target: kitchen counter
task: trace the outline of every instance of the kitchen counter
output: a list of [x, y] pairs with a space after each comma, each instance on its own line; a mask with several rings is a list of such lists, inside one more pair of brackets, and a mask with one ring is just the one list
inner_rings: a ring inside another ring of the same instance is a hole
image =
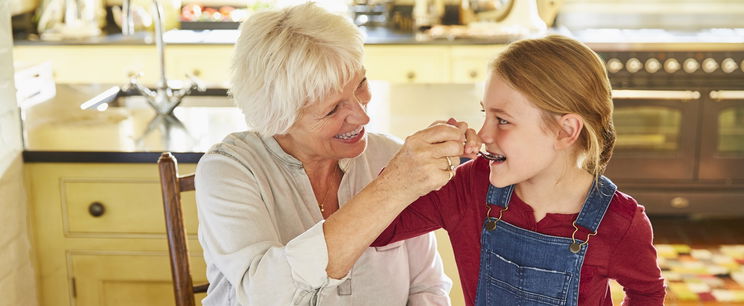
[[[433, 39], [410, 32], [406, 32], [380, 27], [369, 28], [365, 27], [359, 27], [365, 38], [365, 44], [370, 45], [450, 45], [454, 44], [471, 45], [509, 44], [509, 39], [502, 38], [484, 39]], [[32, 45], [45, 46], [68, 45], [145, 45], [154, 44], [154, 37], [151, 33], [139, 32], [131, 36], [124, 36], [120, 34], [112, 34], [84, 39], [59, 41], [44, 41], [36, 39], [20, 39], [13, 43], [18, 46], [27, 46]], [[181, 45], [198, 44], [206, 44], [229, 45], [234, 44], [239, 34], [238, 30], [171, 30], [164, 33], [164, 39], [167, 44]]]
[[[744, 50], [744, 29], [711, 29], [693, 32], [671, 31], [660, 29], [589, 29], [571, 32], [563, 29], [552, 29], [548, 32], [575, 37], [597, 51], [656, 50], [686, 50], [697, 51]], [[365, 44], [370, 45], [494, 45], [507, 44], [514, 40], [506, 37], [496, 38], [475, 38], [433, 39], [425, 35], [402, 31], [381, 27], [359, 27], [365, 37]], [[47, 41], [22, 39], [14, 41], [16, 46], [97, 45], [154, 45], [153, 35], [145, 32], [139, 32], [131, 36], [124, 36], [120, 33], [78, 40], [56, 41]], [[178, 45], [204, 44], [209, 45], [233, 45], [239, 35], [238, 30], [172, 30], [164, 33], [164, 39], [167, 44]]]
[[57, 84], [54, 98], [35, 105], [23, 107], [22, 112], [25, 150], [23, 154], [25, 162], [99, 162], [154, 163], [162, 151], [173, 151], [181, 162], [194, 163], [213, 144], [218, 142], [230, 133], [247, 129], [242, 114], [225, 96], [196, 96], [186, 97], [181, 105], [175, 109], [174, 116], [157, 116], [142, 97], [136, 96], [118, 98], [111, 106], [104, 110], [83, 110], [79, 107], [81, 103], [95, 96], [111, 86], [105, 85], [65, 85]]

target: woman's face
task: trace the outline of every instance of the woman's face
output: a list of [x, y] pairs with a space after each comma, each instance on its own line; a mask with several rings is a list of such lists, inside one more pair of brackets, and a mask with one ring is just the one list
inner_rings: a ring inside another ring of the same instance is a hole
[[366, 148], [367, 137], [364, 126], [371, 120], [366, 112], [366, 107], [371, 98], [364, 70], [360, 70], [343, 88], [341, 92], [332, 94], [317, 102], [306, 107], [301, 110], [297, 120], [289, 130], [287, 135], [281, 135], [276, 138], [286, 151], [302, 161], [315, 160], [351, 158], [360, 155]]
[[555, 134], [547, 131], [543, 124], [542, 111], [533, 105], [525, 95], [513, 88], [499, 76], [494, 73], [489, 78], [482, 103], [485, 116], [484, 124], [478, 134], [483, 141], [489, 153], [503, 157], [501, 161], [490, 161], [490, 183], [497, 187], [503, 187], [533, 179], [555, 165], [557, 155], [554, 146], [556, 139]]

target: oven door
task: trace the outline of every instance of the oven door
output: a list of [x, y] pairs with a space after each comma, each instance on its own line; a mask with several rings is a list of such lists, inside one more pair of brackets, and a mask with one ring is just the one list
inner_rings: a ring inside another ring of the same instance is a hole
[[608, 176], [619, 182], [640, 183], [644, 181], [694, 181], [696, 164], [695, 160], [698, 117], [698, 111], [701, 101], [699, 91], [676, 90], [613, 90], [614, 110], [614, 123], [617, 134], [615, 149], [606, 172]]
[[710, 99], [706, 101], [703, 112], [702, 140], [700, 165], [700, 179], [721, 181], [725, 183], [744, 183], [744, 90], [718, 90], [709, 92]]

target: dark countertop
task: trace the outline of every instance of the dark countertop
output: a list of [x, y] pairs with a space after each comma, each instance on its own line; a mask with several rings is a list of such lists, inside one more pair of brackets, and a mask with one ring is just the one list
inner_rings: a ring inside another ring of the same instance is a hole
[[[667, 51], [684, 50], [695, 51], [744, 50], [744, 29], [712, 29], [690, 32], [669, 31], [658, 29], [589, 29], [573, 32], [566, 29], [550, 29], [549, 32], [571, 36], [585, 43], [595, 50], [604, 51], [650, 50], [655, 51], [663, 50]], [[400, 31], [383, 27], [360, 27], [366, 38], [365, 45], [492, 45], [507, 44], [514, 40], [513, 37], [434, 39], [426, 35]], [[96, 45], [154, 45], [153, 34], [139, 31], [135, 35], [126, 37], [118, 33], [78, 40], [54, 41], [43, 41], [36, 39], [18, 39], [13, 43], [18, 46]], [[232, 45], [238, 36], [238, 30], [172, 30], [165, 33], [164, 38], [168, 45]]]
[[[460, 44], [464, 45], [501, 44], [509, 43], [509, 39], [433, 39], [410, 32], [406, 32], [380, 27], [369, 28], [365, 27], [360, 27], [361, 32], [366, 36], [365, 44], [370, 45], [445, 45]], [[131, 36], [124, 36], [119, 33], [76, 40], [54, 41], [45, 41], [37, 39], [18, 39], [13, 43], [18, 46], [38, 46], [77, 45], [135, 45], [154, 44], [154, 37], [151, 33], [139, 32]], [[211, 44], [233, 44], [238, 36], [238, 30], [172, 30], [164, 33], [164, 39], [167, 44], [172, 45]]]

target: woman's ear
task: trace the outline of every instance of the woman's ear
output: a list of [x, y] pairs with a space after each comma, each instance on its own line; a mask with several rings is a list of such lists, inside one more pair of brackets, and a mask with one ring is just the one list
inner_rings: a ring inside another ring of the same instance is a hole
[[559, 128], [557, 136], [557, 141], [555, 145], [557, 150], [565, 149], [571, 147], [578, 139], [583, 128], [583, 118], [577, 114], [570, 113], [560, 116], [557, 120]]

